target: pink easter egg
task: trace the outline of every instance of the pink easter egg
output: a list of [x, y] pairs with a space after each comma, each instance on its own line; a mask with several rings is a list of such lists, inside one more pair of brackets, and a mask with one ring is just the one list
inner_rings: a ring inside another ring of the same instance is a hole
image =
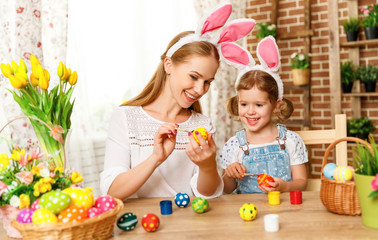
[[95, 207], [91, 207], [93, 208], [88, 209], [88, 218], [91, 218], [101, 214], [102, 212], [101, 210]]
[[20, 223], [24, 223], [22, 224], [28, 223], [32, 223], [32, 217], [34, 210], [30, 209], [23, 209], [18, 213], [17, 217], [17, 221]]
[[94, 206], [99, 209], [102, 213], [111, 210], [116, 207], [116, 203], [114, 199], [114, 198], [109, 195], [104, 195], [97, 198]]
[[33, 202], [31, 206], [31, 209], [34, 211], [38, 210], [39, 208], [40, 210], [40, 205], [39, 204], [40, 198], [39, 198]]

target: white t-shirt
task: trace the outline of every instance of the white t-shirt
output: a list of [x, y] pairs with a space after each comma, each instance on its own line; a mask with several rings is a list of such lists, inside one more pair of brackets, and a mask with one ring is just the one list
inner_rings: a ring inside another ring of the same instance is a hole
[[[297, 165], [302, 164], [308, 162], [308, 154], [307, 150], [303, 141], [298, 134], [292, 131], [288, 130], [287, 129], [285, 146], [290, 158], [290, 165]], [[239, 162], [241, 163], [244, 152], [239, 147], [240, 145], [236, 136], [232, 136], [227, 142], [224, 146], [221, 154], [219, 159], [220, 165], [223, 169], [226, 169], [228, 165], [235, 162]], [[277, 141], [263, 144], [250, 144], [248, 145], [250, 149], [275, 144], [277, 144]]]
[[[154, 145], [154, 136], [158, 128], [165, 123], [152, 117], [139, 106], [121, 106], [116, 109], [111, 117], [106, 146], [104, 170], [101, 174], [101, 182], [100, 186], [103, 194], [107, 193], [110, 186], [118, 174], [125, 172], [133, 168], [145, 160], [152, 154]], [[190, 196], [199, 196], [208, 198], [212, 198], [220, 196], [223, 190], [223, 180], [219, 185], [215, 193], [211, 196], [202, 196], [197, 190], [198, 166], [193, 163], [184, 151], [189, 140], [187, 133], [178, 131], [175, 149], [172, 153], [153, 173], [145, 183], [132, 197], [168, 197], [175, 196], [178, 192], [186, 193]], [[186, 129], [190, 131], [194, 130], [199, 127], [205, 127], [209, 133], [214, 133], [215, 129], [212, 125], [209, 118], [193, 111], [192, 114], [188, 120], [179, 124], [180, 128]]]

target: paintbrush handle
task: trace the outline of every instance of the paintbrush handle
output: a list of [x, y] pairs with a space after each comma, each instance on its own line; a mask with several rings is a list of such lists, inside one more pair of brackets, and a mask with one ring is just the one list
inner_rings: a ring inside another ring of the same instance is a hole
[[244, 176], [258, 176], [258, 174], [245, 173]]
[[185, 129], [179, 128], [175, 128], [176, 130], [186, 132], [191, 132]]

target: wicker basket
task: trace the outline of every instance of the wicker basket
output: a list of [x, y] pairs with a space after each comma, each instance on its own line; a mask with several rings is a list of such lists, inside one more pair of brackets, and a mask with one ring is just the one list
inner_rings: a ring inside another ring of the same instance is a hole
[[343, 215], [360, 215], [361, 211], [356, 189], [355, 182], [353, 181], [339, 181], [333, 180], [326, 178], [323, 174], [323, 169], [327, 163], [328, 156], [333, 147], [337, 144], [343, 141], [351, 141], [360, 143], [369, 146], [371, 145], [365, 141], [364, 141], [359, 138], [351, 137], [344, 137], [346, 138], [341, 138], [335, 141], [331, 144], [327, 148], [323, 159], [321, 173], [321, 180], [320, 197], [323, 204], [329, 211], [335, 213]]
[[18, 223], [15, 218], [12, 222], [12, 225], [20, 232], [25, 240], [75, 240], [94, 239], [99, 240], [106, 239], [112, 236], [115, 222], [117, 218], [117, 214], [123, 209], [123, 203], [120, 199], [115, 199], [118, 205], [113, 209], [105, 213], [99, 215], [95, 217], [87, 219], [81, 222], [71, 223], [38, 224], [26, 224]]

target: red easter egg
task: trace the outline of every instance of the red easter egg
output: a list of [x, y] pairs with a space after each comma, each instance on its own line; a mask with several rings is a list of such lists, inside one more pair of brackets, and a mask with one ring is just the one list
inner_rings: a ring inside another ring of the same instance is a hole
[[114, 198], [109, 195], [104, 195], [102, 196], [101, 196], [96, 199], [94, 207], [100, 210], [101, 213], [106, 212], [115, 208], [116, 204]]
[[71, 205], [70, 207], [62, 211], [58, 216], [58, 222], [64, 222], [62, 223], [71, 222], [79, 222], [84, 220], [88, 218], [88, 212], [86, 208], [82, 207], [78, 207], [74, 205]]
[[89, 209], [88, 212], [88, 218], [91, 218], [101, 214], [102, 212], [101, 210], [95, 207], [93, 207]]
[[148, 232], [153, 232], [157, 230], [160, 224], [160, 220], [159, 219], [155, 214], [150, 213], [145, 215], [144, 216], [142, 219], [142, 225], [144, 229]]
[[257, 176], [257, 181], [259, 184], [260, 185], [268, 187], [272, 187], [267, 183], [267, 181], [271, 182], [275, 182], [273, 178], [269, 175], [265, 174], [261, 174]]
[[31, 208], [34, 212], [35, 211], [39, 209], [40, 207], [39, 203], [40, 199], [39, 197], [38, 199], [37, 199], [32, 203]]

